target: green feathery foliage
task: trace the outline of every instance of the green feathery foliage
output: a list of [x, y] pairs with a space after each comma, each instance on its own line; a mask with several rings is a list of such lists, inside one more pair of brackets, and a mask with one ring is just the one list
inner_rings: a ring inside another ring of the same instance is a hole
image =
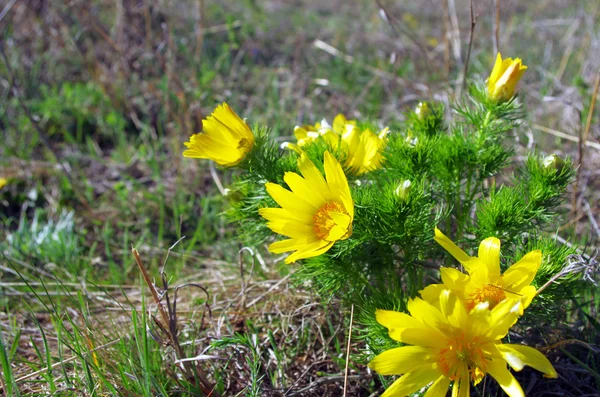
[[[390, 131], [363, 121], [351, 125], [344, 117], [336, 118], [333, 128], [325, 122], [308, 127], [309, 139], [301, 143], [274, 144], [265, 128], [255, 128], [255, 147], [239, 166], [242, 170], [230, 193], [232, 208], [228, 213], [231, 220], [238, 223], [245, 242], [256, 247], [271, 240], [273, 234], [259, 213], [260, 208], [279, 208], [278, 204], [264, 188], [269, 181], [288, 189], [286, 173], [299, 172], [298, 161], [304, 155], [324, 174], [325, 151], [329, 151], [341, 164], [348, 179], [354, 206], [354, 214], [350, 237], [336, 240], [324, 253], [303, 259], [294, 276], [297, 284], [308, 285], [326, 301], [336, 296], [357, 307], [357, 318], [370, 350], [363, 355], [364, 359], [397, 344], [388, 337], [387, 330], [375, 321], [375, 309], [405, 310], [407, 301], [427, 285], [438, 281], [440, 266], [458, 266], [457, 262], [433, 240], [435, 226], [470, 255], [476, 255], [476, 248], [483, 239], [496, 236], [502, 243], [501, 266], [505, 269], [532, 250], [542, 250], [543, 263], [533, 284], [538, 288], [561, 271], [578, 249], [559, 244], [551, 237], [565, 192], [575, 173], [571, 160], [534, 153], [529, 155], [524, 163], [513, 162], [514, 150], [511, 140], [524, 118], [525, 112], [517, 98], [498, 103], [490, 100], [484, 84], [473, 84], [468, 95], [453, 107], [455, 118], [450, 122], [444, 119], [444, 108], [441, 104], [420, 103], [416, 112], [407, 113], [404, 123], [394, 122]], [[559, 300], [570, 298], [568, 290], [581, 281], [578, 273], [570, 273], [534, 301], [529, 319], [538, 321], [556, 312]], [[349, 164], [369, 151], [381, 157], [366, 172]], [[294, 222], [287, 222], [280, 231], [293, 233]], [[352, 134], [365, 140], [357, 144]]]

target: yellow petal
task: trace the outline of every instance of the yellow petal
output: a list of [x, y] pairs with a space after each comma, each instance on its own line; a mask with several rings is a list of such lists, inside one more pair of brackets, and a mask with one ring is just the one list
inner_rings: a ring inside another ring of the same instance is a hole
[[496, 305], [490, 312], [489, 323], [487, 324], [485, 332], [482, 331], [486, 336], [492, 340], [500, 340], [507, 334], [509, 330], [516, 322], [519, 316], [523, 311], [521, 302], [517, 299], [505, 299], [505, 300]]
[[275, 253], [282, 253], [290, 251], [301, 249], [307, 245], [315, 243], [317, 241], [311, 241], [296, 239], [288, 239], [286, 240], [278, 241], [271, 244], [268, 248], [270, 252]]
[[496, 83], [494, 88], [494, 92], [492, 95], [502, 100], [507, 100], [511, 98], [514, 94], [515, 89], [518, 82], [524, 71], [525, 70], [521, 70], [521, 63], [520, 59], [514, 60], [508, 59], [510, 62], [508, 66]]
[[280, 221], [296, 221], [303, 224], [307, 226], [313, 227], [312, 216], [301, 213], [291, 213], [285, 209], [281, 208], [262, 208], [258, 210], [259, 215], [268, 220], [273, 222]]
[[351, 218], [349, 222], [352, 222], [354, 215], [354, 204], [351, 195], [347, 179], [340, 164], [327, 150], [324, 155], [324, 167], [327, 183], [331, 189], [331, 193], [340, 197], [343, 205]]
[[334, 241], [347, 238], [351, 229], [351, 219], [349, 215], [343, 213], [335, 212], [328, 212], [329, 217], [331, 217], [335, 224], [329, 231], [328, 235], [323, 239], [329, 241]]
[[542, 258], [542, 254], [540, 250], [536, 250], [528, 253], [520, 260], [505, 271], [502, 278], [506, 288], [509, 289], [519, 290], [525, 286], [529, 285], [533, 280], [541, 264]]
[[317, 208], [321, 207], [328, 202], [327, 197], [324, 195], [329, 193], [323, 190], [323, 188], [317, 181], [318, 186], [313, 185], [310, 181], [293, 172], [286, 172], [283, 179], [295, 195], [301, 197], [311, 205]]
[[319, 256], [327, 251], [333, 246], [334, 242], [328, 242], [323, 240], [319, 240], [310, 244], [306, 244], [298, 248], [298, 250], [288, 257], [285, 261], [286, 264], [289, 264], [301, 259]]
[[308, 131], [310, 128], [310, 126], [295, 126], [293, 132], [298, 142], [299, 141], [306, 139], [308, 135]]
[[419, 298], [408, 300], [407, 308], [412, 317], [423, 324], [428, 325], [438, 331], [440, 331], [443, 326], [447, 321], [440, 311], [432, 305], [424, 300]]
[[277, 219], [279, 220], [269, 222], [267, 225], [273, 232], [295, 239], [301, 240], [302, 239], [306, 240], [307, 239], [314, 238], [315, 233], [313, 227], [311, 226], [300, 223], [294, 220], [290, 221]]
[[[218, 106], [207, 120], [211, 118], [211, 116], [218, 121], [231, 131], [233, 137], [238, 140], [244, 138], [253, 140], [253, 135], [250, 129], [243, 119], [242, 119], [231, 109], [227, 103], [223, 103], [222, 105]], [[203, 123], [204, 130], [208, 130], [206, 128]]]
[[226, 144], [221, 143], [217, 141], [212, 137], [206, 134], [195, 134], [190, 138], [190, 142], [184, 144], [189, 148], [183, 152], [183, 157], [210, 159], [216, 162], [220, 165], [227, 166], [241, 160], [239, 152]]
[[402, 330], [408, 328], [418, 328], [423, 327], [423, 324], [409, 315], [405, 313], [396, 311], [388, 310], [377, 309], [375, 315], [376, 313], [376, 321], [383, 326], [391, 330], [392, 329]]
[[468, 369], [464, 368], [460, 373], [460, 378], [454, 381], [452, 392], [452, 397], [469, 397], [470, 393], [470, 382]]
[[466, 329], [468, 318], [466, 309], [463, 302], [458, 299], [456, 295], [451, 293], [449, 289], [441, 292], [439, 300], [440, 304], [440, 310], [442, 314], [446, 319], [449, 324], [458, 329]]
[[507, 368], [505, 363], [501, 360], [493, 360], [488, 363], [488, 365], [486, 369], [489, 374], [498, 382], [501, 387], [506, 393], [509, 397], [525, 397], [524, 393], [519, 383]]
[[423, 397], [446, 397], [450, 383], [450, 379], [445, 376], [440, 376], [429, 388], [426, 392]]
[[339, 114], [334, 117], [332, 128], [334, 132], [340, 135], [344, 133], [347, 124], [355, 125], [357, 121], [351, 120], [347, 120], [344, 114]]
[[400, 375], [415, 369], [415, 363], [423, 364], [428, 363], [433, 363], [437, 358], [438, 349], [429, 348], [418, 346], [403, 346], [385, 351], [377, 356], [367, 365], [381, 375]]
[[484, 261], [477, 257], [471, 257], [469, 260], [464, 262], [463, 265], [471, 278], [471, 282], [477, 285], [484, 285], [490, 283], [492, 280], [489, 273], [489, 267]]
[[389, 334], [392, 339], [411, 345], [414, 345], [442, 349], [447, 347], [447, 339], [443, 333], [429, 326], [424, 325], [419, 328], [405, 328], [400, 331], [395, 329], [390, 330]]
[[500, 275], [500, 240], [494, 237], [489, 237], [482, 241], [480, 244], [478, 252], [478, 256], [488, 268], [488, 274], [492, 277]]
[[525, 365], [527, 365], [544, 373], [546, 378], [557, 378], [557, 374], [551, 363], [549, 361], [543, 354], [536, 349], [528, 346], [512, 344], [499, 344], [497, 347], [502, 354], [502, 356], [511, 367], [517, 371], [522, 370]]
[[523, 309], [526, 309], [531, 303], [533, 299], [537, 295], [537, 291], [535, 287], [531, 285], [523, 287], [519, 290], [518, 291], [518, 292], [520, 296], [523, 307]]
[[301, 259], [320, 255], [330, 249], [335, 241], [345, 239], [351, 236], [354, 210], [349, 188], [341, 167], [334, 158], [326, 151], [324, 164], [327, 176], [327, 182], [313, 163], [303, 153], [298, 163], [299, 168], [304, 177], [292, 172], [287, 172], [284, 176], [284, 180], [292, 191], [273, 183], [266, 183], [266, 191], [282, 208], [267, 208], [259, 209], [259, 214], [269, 221], [266, 225], [277, 233], [292, 238], [274, 243], [269, 248], [271, 252], [278, 253], [294, 251], [286, 260], [286, 264]]
[[442, 284], [430, 284], [422, 290], [418, 292], [423, 299], [434, 306], [439, 305], [439, 297], [441, 292], [452, 287]]
[[320, 208], [311, 203], [309, 203], [303, 199], [303, 197], [293, 193], [277, 184], [273, 183], [266, 183], [265, 186], [268, 193], [281, 207], [286, 209], [292, 213], [298, 212], [303, 213], [315, 213]]
[[377, 322], [387, 328], [390, 337], [397, 341], [413, 345], [422, 346], [442, 348], [446, 345], [444, 335], [434, 329], [423, 324], [407, 314], [401, 312], [377, 309], [376, 314], [376, 318]]
[[304, 153], [298, 161], [298, 166], [300, 171], [302, 175], [306, 180], [312, 187], [312, 188], [321, 192], [328, 192], [329, 190], [325, 180], [323, 176], [316, 166], [312, 162]]
[[467, 255], [464, 251], [457, 246], [436, 227], [435, 230], [435, 235], [434, 240], [439, 244], [454, 257], [458, 261], [463, 264], [468, 261], [471, 257]]
[[501, 67], [503, 66], [503, 61], [500, 53], [498, 53], [496, 59], [493, 69], [488, 80], [488, 91], [491, 92], [493, 91], [496, 83], [501, 76], [504, 71], [505, 70]]
[[403, 397], [412, 393], [422, 388], [431, 382], [437, 379], [442, 374], [432, 365], [427, 366], [423, 365], [424, 366], [419, 366], [412, 371], [407, 373], [394, 382], [382, 395], [381, 397]]
[[441, 267], [440, 270], [441, 278], [444, 285], [448, 288], [452, 290], [464, 290], [469, 281], [469, 277], [463, 273], [456, 269], [447, 267]]

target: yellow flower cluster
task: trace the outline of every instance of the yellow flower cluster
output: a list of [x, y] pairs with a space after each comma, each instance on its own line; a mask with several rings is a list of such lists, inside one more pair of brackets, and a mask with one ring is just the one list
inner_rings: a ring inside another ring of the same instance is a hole
[[[390, 129], [386, 127], [377, 134], [368, 129], [358, 128], [356, 120], [349, 120], [342, 114], [338, 114], [331, 125], [325, 120], [314, 125], [297, 126], [293, 131], [298, 143], [285, 142], [285, 146], [301, 154], [301, 147], [322, 138], [334, 152], [341, 152], [345, 160], [343, 166], [356, 176], [381, 168], [383, 161], [382, 152], [386, 144], [386, 139]], [[255, 137], [248, 126], [226, 103], [222, 103], [203, 122], [203, 132], [190, 136], [190, 141], [185, 143], [187, 149], [183, 153], [183, 157], [210, 159], [222, 166], [229, 167], [239, 164], [253, 148]], [[514, 96], [517, 83], [527, 68], [519, 58], [502, 58], [498, 52], [496, 62], [487, 82], [488, 95], [493, 101], [500, 102], [508, 101]], [[416, 114], [421, 119], [425, 119], [432, 111], [426, 103], [419, 103], [416, 109]]]
[[296, 144], [288, 142], [284, 143], [284, 147], [290, 148], [300, 154], [302, 153], [302, 147], [319, 139], [323, 140], [332, 151], [339, 152], [345, 160], [343, 166], [355, 176], [359, 176], [382, 167], [383, 161], [382, 152], [385, 146], [389, 128], [384, 128], [377, 135], [369, 129], [360, 129], [355, 120], [349, 120], [342, 114], [338, 114], [331, 125], [325, 120], [314, 125], [295, 126], [294, 133], [297, 140]]
[[494, 237], [485, 239], [480, 244], [477, 257], [469, 256], [436, 228], [435, 240], [463, 265], [468, 275], [452, 268], [441, 268], [442, 284], [433, 284], [420, 291], [421, 297], [408, 302], [409, 314], [392, 311], [376, 310], [376, 320], [387, 329], [391, 338], [408, 345], [388, 350], [373, 359], [368, 366], [383, 375], [402, 375], [382, 396], [387, 397], [408, 395], [431, 384], [424, 397], [445, 397], [452, 382], [452, 396], [469, 396], [471, 381], [476, 385], [489, 373], [510, 397], [522, 397], [524, 393], [519, 383], [509, 371], [508, 366], [517, 371], [527, 365], [544, 373], [546, 377], [556, 378], [557, 374], [550, 362], [542, 353], [528, 346], [502, 343], [503, 339], [535, 295], [535, 288], [530, 285], [541, 263], [541, 251], [532, 251], [501, 274], [500, 269], [500, 241]]
[[[542, 255], [540, 251], [531, 251], [501, 274], [500, 265], [500, 241], [494, 236], [481, 241], [477, 256], [469, 256], [436, 228], [435, 240], [461, 264], [467, 273], [448, 267], [441, 268], [442, 283], [429, 285], [420, 292], [421, 297], [408, 301], [409, 314], [377, 309], [376, 320], [387, 329], [391, 338], [406, 345], [383, 352], [372, 360], [369, 366], [381, 375], [402, 375], [385, 391], [384, 396], [405, 396], [429, 385], [424, 397], [444, 397], [452, 384], [452, 396], [469, 396], [471, 383], [477, 384], [488, 374], [495, 378], [506, 393], [512, 397], [524, 396], [523, 390], [507, 367], [520, 371], [526, 364], [553, 378], [558, 376], [548, 359], [535, 349], [526, 346], [501, 343], [503, 339], [537, 294], [531, 283], [540, 266]], [[280, 207], [276, 208], [261, 208], [259, 212], [271, 230], [289, 238], [269, 245], [269, 250], [274, 253], [294, 252], [285, 259], [286, 263], [323, 254], [338, 241], [351, 237], [354, 217], [354, 205], [345, 171], [355, 177], [383, 167], [382, 153], [387, 143], [388, 127], [377, 133], [358, 127], [357, 122], [339, 113], [330, 125], [327, 121], [295, 127], [296, 143], [285, 142], [285, 146], [298, 153], [298, 173], [288, 171], [283, 178], [287, 187], [269, 182], [265, 184], [266, 191]], [[203, 131], [191, 137], [183, 156], [210, 159], [226, 168], [240, 164], [254, 148], [255, 138], [247, 124], [224, 102], [203, 121]], [[499, 53], [487, 83], [488, 97], [496, 103], [508, 101], [515, 95], [516, 85], [527, 68], [520, 59], [503, 59]], [[324, 175], [304, 152], [305, 146], [320, 140], [326, 144], [323, 163]], [[410, 180], [406, 180], [395, 190], [399, 198], [406, 199], [411, 186]], [[427, 103], [420, 103], [415, 112], [421, 121], [432, 113]]]

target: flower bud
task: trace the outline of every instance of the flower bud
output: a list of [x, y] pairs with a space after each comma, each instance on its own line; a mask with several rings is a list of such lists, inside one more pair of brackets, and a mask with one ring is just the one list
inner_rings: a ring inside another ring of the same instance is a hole
[[419, 102], [416, 108], [415, 109], [415, 114], [417, 115], [418, 119], [422, 121], [424, 120], [432, 114], [432, 112], [430, 108], [426, 102]]
[[406, 144], [411, 147], [416, 147], [419, 141], [418, 138], [419, 137], [413, 136], [410, 132], [407, 137], [405, 139]]
[[407, 199], [410, 192], [412, 188], [412, 184], [410, 180], [405, 180], [405, 181], [398, 185], [398, 186], [395, 191], [396, 196], [402, 200], [404, 201]]
[[521, 58], [508, 58], [502, 59], [501, 54], [498, 53], [494, 67], [487, 81], [487, 85], [489, 97], [494, 101], [500, 103], [510, 100], [514, 96], [517, 84], [527, 68], [522, 62]]
[[564, 162], [560, 157], [555, 154], [551, 154], [543, 159], [542, 164], [545, 170], [555, 170], [558, 172], [560, 172], [564, 166]]
[[280, 146], [281, 149], [286, 149], [291, 150], [295, 152], [300, 155], [304, 152], [303, 151], [301, 148], [302, 145], [300, 140], [297, 145], [291, 142], [285, 141], [287, 142], [283, 142]]

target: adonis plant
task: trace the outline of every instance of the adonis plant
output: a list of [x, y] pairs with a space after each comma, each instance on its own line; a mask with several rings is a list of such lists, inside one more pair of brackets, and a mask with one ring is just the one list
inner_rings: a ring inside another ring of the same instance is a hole
[[[551, 379], [558, 376], [549, 359], [533, 347], [507, 341], [508, 332], [521, 324], [534, 327], [552, 323], [557, 304], [579, 281], [573, 274], [546, 288], [550, 279], [560, 272], [575, 248], [558, 245], [552, 238], [567, 185], [573, 180], [574, 170], [570, 160], [535, 152], [528, 153], [525, 162], [515, 160], [515, 139], [526, 115], [516, 87], [527, 68], [520, 59], [503, 58], [499, 53], [487, 82], [474, 83], [466, 96], [452, 105], [452, 119], [439, 102], [421, 102], [401, 120], [384, 127], [361, 120], [348, 120], [344, 115], [288, 129], [295, 139], [280, 145], [270, 136], [267, 128], [251, 126], [226, 104], [221, 104], [204, 120], [202, 132], [191, 137], [183, 156], [210, 160], [225, 168], [234, 169], [235, 181], [229, 188], [232, 207], [227, 213], [247, 245], [272, 252], [273, 258], [293, 267], [296, 280], [313, 289], [325, 300], [336, 297], [358, 309], [363, 352], [354, 359], [368, 364], [388, 387], [384, 396], [403, 396], [422, 390], [425, 396], [445, 396], [450, 389], [455, 396], [465, 396], [489, 374], [510, 397], [525, 395], [513, 372], [529, 365]], [[400, 375], [395, 381], [386, 375]]]

